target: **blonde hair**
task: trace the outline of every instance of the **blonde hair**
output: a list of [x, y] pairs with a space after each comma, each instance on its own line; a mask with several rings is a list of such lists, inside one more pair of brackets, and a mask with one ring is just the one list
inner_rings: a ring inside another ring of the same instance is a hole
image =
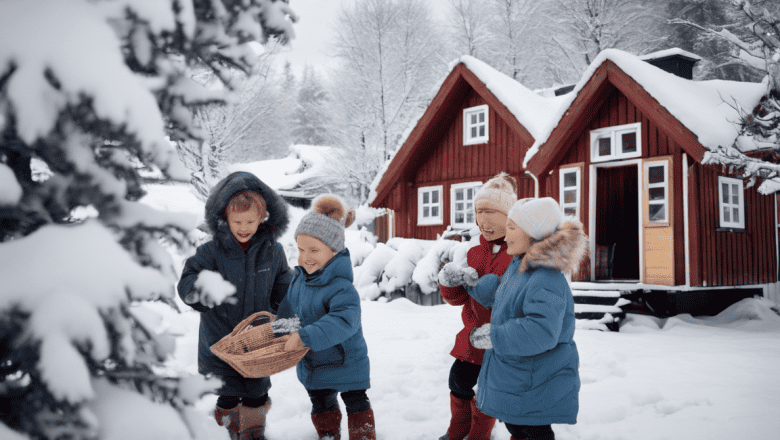
[[224, 213], [226, 218], [228, 212], [245, 212], [253, 208], [257, 209], [260, 216], [264, 220], [267, 216], [267, 203], [259, 193], [249, 190], [243, 190], [232, 197], [228, 203]]

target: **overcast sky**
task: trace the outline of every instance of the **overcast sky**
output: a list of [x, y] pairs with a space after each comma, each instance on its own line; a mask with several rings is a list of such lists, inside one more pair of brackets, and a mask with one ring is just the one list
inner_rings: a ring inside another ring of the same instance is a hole
[[[332, 67], [335, 63], [332, 57], [333, 52], [330, 47], [333, 41], [334, 35], [333, 30], [336, 24], [339, 13], [343, 7], [350, 6], [360, 0], [290, 0], [290, 7], [299, 15], [300, 19], [295, 25], [296, 37], [288, 48], [278, 57], [277, 62], [280, 67], [287, 59], [291, 62], [295, 71], [299, 74], [307, 63], [317, 67], [323, 74], [328, 67]], [[447, 0], [424, 0], [430, 5], [435, 17], [442, 19], [446, 10]]]

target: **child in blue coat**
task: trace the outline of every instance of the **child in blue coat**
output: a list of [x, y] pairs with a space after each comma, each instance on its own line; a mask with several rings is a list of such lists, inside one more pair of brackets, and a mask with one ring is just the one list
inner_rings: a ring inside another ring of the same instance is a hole
[[[201, 313], [199, 330], [198, 367], [201, 374], [212, 374], [223, 380], [223, 386], [217, 391], [218, 397], [214, 415], [218, 424], [228, 428], [231, 439], [246, 440], [264, 440], [266, 416], [271, 404], [268, 394], [271, 383], [269, 378], [245, 378], [211, 352], [210, 347], [232, 331], [247, 316], [259, 311], [275, 312], [289, 286], [291, 274], [282, 246], [276, 241], [286, 229], [289, 221], [285, 202], [269, 187], [251, 173], [235, 171], [214, 186], [205, 205], [205, 218], [213, 238], [197, 248], [195, 255], [187, 259], [177, 288], [182, 300]], [[196, 280], [203, 270], [218, 272], [225, 279], [236, 287], [235, 301], [214, 305], [196, 286]]]
[[347, 210], [344, 203], [336, 196], [326, 195], [315, 199], [312, 210], [303, 217], [295, 232], [295, 236], [300, 254], [288, 292], [280, 305], [278, 315], [273, 325], [275, 333], [282, 333], [291, 321], [300, 319], [300, 327], [285, 344], [285, 351], [297, 350], [305, 346], [311, 349], [297, 365], [298, 378], [309, 394], [312, 404], [312, 420], [320, 439], [329, 436], [339, 440], [342, 415], [336, 397], [339, 392], [346, 408], [350, 440], [376, 440], [374, 414], [366, 393], [370, 385], [367, 346], [362, 332], [360, 299], [353, 285], [353, 275], [349, 252], [345, 246], [345, 230], [354, 220], [354, 212]]
[[482, 411], [504, 422], [514, 440], [555, 440], [551, 424], [558, 423], [575, 424], [578, 411], [578, 394], [580, 389], [578, 352], [573, 337], [575, 328], [574, 305], [572, 294], [564, 274], [576, 271], [587, 249], [587, 240], [580, 221], [563, 221], [563, 215], [556, 201], [549, 198], [525, 199], [516, 202], [508, 214], [506, 239], [508, 253], [515, 256], [501, 279], [490, 273], [478, 279], [472, 268], [459, 269], [450, 264], [443, 269], [453, 276], [460, 274], [469, 294], [492, 311], [491, 322], [473, 331], [470, 339], [474, 346], [486, 349], [478, 382], [477, 407]]

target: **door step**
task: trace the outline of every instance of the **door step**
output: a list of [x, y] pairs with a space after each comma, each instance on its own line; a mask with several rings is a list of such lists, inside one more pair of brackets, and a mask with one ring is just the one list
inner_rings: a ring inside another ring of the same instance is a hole
[[628, 299], [622, 297], [622, 291], [618, 290], [588, 290], [578, 289], [572, 291], [574, 302], [574, 309], [576, 321], [576, 328], [581, 329], [588, 329], [618, 331], [620, 322], [626, 317], [622, 307], [630, 303]]

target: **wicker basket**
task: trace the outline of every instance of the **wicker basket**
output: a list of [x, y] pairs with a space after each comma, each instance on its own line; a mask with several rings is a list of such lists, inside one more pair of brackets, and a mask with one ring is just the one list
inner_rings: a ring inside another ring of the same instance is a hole
[[273, 314], [262, 311], [251, 315], [238, 324], [232, 332], [210, 347], [212, 352], [232, 367], [244, 377], [249, 378], [257, 378], [270, 376], [295, 366], [304, 356], [310, 348], [306, 347], [300, 350], [285, 352], [284, 347], [290, 335], [275, 336], [271, 329], [271, 322], [276, 318]]

